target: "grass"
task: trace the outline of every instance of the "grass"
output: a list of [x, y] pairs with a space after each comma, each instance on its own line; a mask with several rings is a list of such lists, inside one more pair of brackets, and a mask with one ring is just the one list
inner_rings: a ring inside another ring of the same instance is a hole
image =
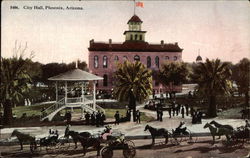
[[20, 118], [25, 112], [27, 116], [32, 116], [32, 115], [36, 116], [40, 116], [41, 115], [41, 111], [43, 107], [47, 108], [48, 107], [52, 105], [53, 104], [48, 104], [44, 105], [35, 105], [31, 106], [33, 105], [29, 106], [20, 106], [13, 108], [13, 116], [14, 114], [18, 117], [16, 118]]

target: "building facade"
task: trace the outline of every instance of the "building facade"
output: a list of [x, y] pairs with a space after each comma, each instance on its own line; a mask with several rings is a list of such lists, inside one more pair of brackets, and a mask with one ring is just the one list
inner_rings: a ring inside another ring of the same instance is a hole
[[[113, 43], [111, 38], [108, 42], [95, 42], [94, 39], [90, 40], [89, 47], [89, 69], [91, 73], [95, 74], [104, 78], [104, 80], [97, 83], [97, 90], [105, 91], [109, 92], [112, 91], [114, 84], [114, 73], [116, 70], [117, 62], [123, 63], [126, 60], [132, 62], [137, 60], [143, 63], [148, 68], [154, 71], [158, 70], [164, 62], [169, 61], [182, 61], [182, 51], [184, 50], [179, 47], [177, 42], [175, 43], [166, 43], [162, 40], [157, 44], [151, 44], [145, 41], [146, 31], [142, 31], [142, 21], [138, 16], [134, 15], [128, 22], [128, 30], [124, 32], [125, 37], [125, 41], [121, 43]], [[163, 92], [167, 91], [159, 82], [153, 79], [153, 88], [155, 93]], [[175, 91], [181, 91], [181, 86], [177, 86], [179, 87], [174, 87]]]

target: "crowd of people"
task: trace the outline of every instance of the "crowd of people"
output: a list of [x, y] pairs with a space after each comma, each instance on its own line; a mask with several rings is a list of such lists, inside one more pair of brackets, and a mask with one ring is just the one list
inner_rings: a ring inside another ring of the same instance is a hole
[[106, 121], [106, 114], [105, 116], [104, 112], [97, 111], [99, 112], [93, 112], [91, 115], [89, 112], [85, 112], [85, 120], [87, 125], [93, 125], [93, 126], [95, 125], [96, 127], [103, 126], [104, 124], [105, 119]]
[[[115, 121], [115, 125], [119, 125], [120, 121], [121, 122], [131, 121], [131, 116], [132, 116], [131, 114], [132, 112], [129, 108], [126, 113], [126, 116], [125, 117], [121, 116], [120, 115], [119, 111], [116, 111], [115, 116], [114, 114]], [[141, 123], [141, 113], [138, 109], [134, 114], [133, 112], [134, 121], [138, 123]]]

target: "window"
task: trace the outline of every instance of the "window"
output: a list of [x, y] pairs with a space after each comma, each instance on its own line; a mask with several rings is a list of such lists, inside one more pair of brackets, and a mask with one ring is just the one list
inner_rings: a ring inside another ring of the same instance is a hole
[[174, 56], [174, 61], [178, 60], [177, 59], [177, 56]]
[[137, 35], [138, 37], [137, 33], [135, 36], [135, 40], [137, 40]]
[[130, 40], [133, 40], [133, 35], [131, 33], [130, 38]]
[[103, 76], [103, 86], [106, 86], [104, 87], [108, 86], [108, 77], [105, 73]]
[[138, 36], [140, 37], [140, 40], [142, 40], [142, 35]]
[[98, 56], [94, 56], [94, 68], [98, 68]]
[[140, 61], [140, 57], [137, 55], [135, 55], [134, 58], [135, 61]]
[[150, 68], [151, 66], [151, 57], [149, 55], [147, 58], [147, 68]]
[[165, 60], [169, 60], [169, 56], [165, 56]]
[[107, 56], [103, 56], [103, 68], [107, 68], [108, 66], [108, 60]]
[[123, 60], [125, 61], [128, 60], [127, 56], [123, 56]]
[[115, 56], [114, 60], [117, 61], [119, 61], [119, 57], [117, 56]]
[[159, 57], [157, 55], [155, 58], [155, 64], [159, 69]]

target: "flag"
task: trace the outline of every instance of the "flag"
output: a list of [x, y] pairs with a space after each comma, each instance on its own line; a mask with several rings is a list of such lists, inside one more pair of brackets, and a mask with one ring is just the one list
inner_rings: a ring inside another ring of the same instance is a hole
[[136, 7], [142, 7], [143, 8], [144, 7], [144, 3], [142, 2], [136, 2]]

